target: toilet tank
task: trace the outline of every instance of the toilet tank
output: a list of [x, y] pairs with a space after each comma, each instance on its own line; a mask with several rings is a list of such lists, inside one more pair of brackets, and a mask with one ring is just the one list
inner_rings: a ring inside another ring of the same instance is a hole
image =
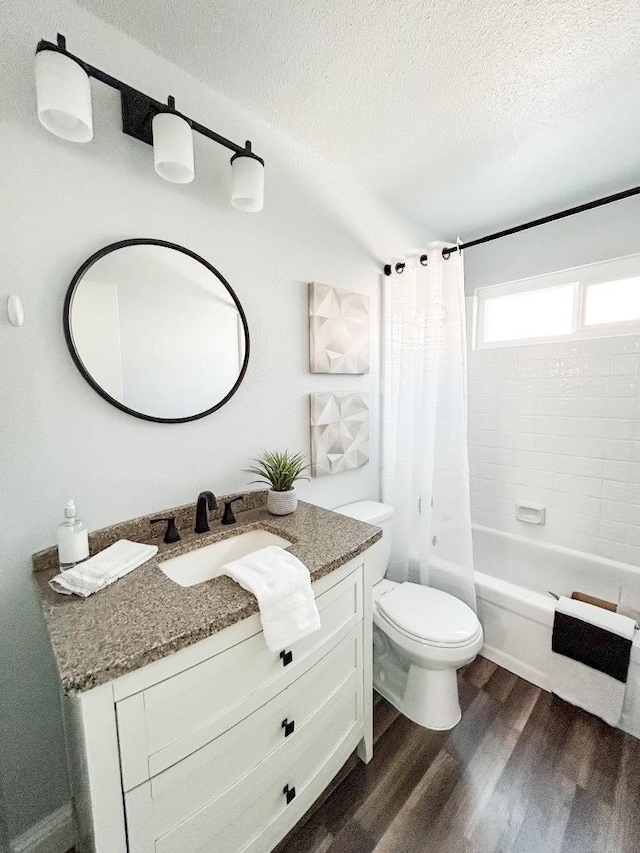
[[392, 517], [394, 513], [394, 508], [387, 504], [368, 500], [364, 500], [341, 506], [334, 509], [336, 512], [350, 517], [382, 528], [384, 537], [367, 552], [367, 561], [371, 560], [371, 572], [372, 582], [376, 583], [384, 577], [388, 566], [391, 550], [391, 535], [390, 530]]

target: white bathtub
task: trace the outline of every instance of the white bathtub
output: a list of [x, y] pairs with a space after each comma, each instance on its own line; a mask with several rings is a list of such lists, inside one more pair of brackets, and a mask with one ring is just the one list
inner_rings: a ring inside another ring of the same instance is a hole
[[[625, 604], [631, 608], [640, 609], [640, 569], [565, 548], [538, 543], [524, 537], [506, 533], [474, 524], [474, 555], [478, 613], [484, 629], [485, 643], [482, 653], [487, 658], [546, 690], [550, 689], [549, 670], [554, 601], [547, 591], [568, 595], [577, 590]], [[621, 728], [640, 738], [640, 631], [637, 631], [633, 647]]]

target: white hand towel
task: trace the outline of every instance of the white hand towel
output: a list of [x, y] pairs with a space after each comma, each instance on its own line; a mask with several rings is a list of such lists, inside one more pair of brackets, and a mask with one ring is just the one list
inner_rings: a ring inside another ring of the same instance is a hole
[[628, 664], [631, 644], [634, 636], [635, 622], [627, 617], [590, 604], [562, 596], [557, 603], [551, 657], [551, 690], [563, 699], [600, 717], [614, 727], [620, 722], [626, 689], [625, 668]]
[[636, 625], [633, 619], [626, 616], [589, 603], [567, 597], [561, 596], [556, 605], [556, 611], [581, 620], [628, 639], [633, 640]]
[[258, 602], [265, 643], [271, 651], [282, 651], [288, 646], [320, 628], [320, 618], [311, 586], [309, 571], [297, 557], [277, 546], [269, 546], [225, 565], [222, 571], [245, 589], [254, 594]]
[[114, 582], [149, 560], [159, 551], [157, 546], [138, 543], [127, 540], [120, 540], [99, 553], [74, 567], [64, 571], [53, 578], [49, 583], [54, 591], [67, 595], [74, 594], [83, 597], [87, 597]]

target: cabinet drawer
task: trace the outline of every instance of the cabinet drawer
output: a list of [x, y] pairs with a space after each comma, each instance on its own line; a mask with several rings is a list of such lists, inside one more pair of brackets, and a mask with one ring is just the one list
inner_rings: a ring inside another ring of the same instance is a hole
[[[358, 669], [360, 659], [361, 633], [352, 632], [307, 673], [256, 712], [192, 755], [150, 780], [156, 838], [167, 832], [228, 789], [276, 750], [306, 737], [307, 728], [314, 726], [314, 717], [322, 712], [325, 703], [336, 701], [335, 693], [356, 695], [361, 674]], [[283, 723], [286, 718], [288, 725], [286, 732]]]
[[[288, 804], [284, 788], [295, 789], [295, 797], [300, 796], [337, 749], [348, 743], [350, 752], [362, 731], [362, 687], [356, 670], [297, 733], [286, 740], [262, 762], [219, 796], [214, 793], [218, 788], [216, 774], [225, 772], [221, 765], [209, 768], [212, 773], [211, 795], [205, 803], [201, 788], [205, 783], [197, 767], [192, 774], [178, 766], [159, 777], [127, 793], [125, 799], [131, 853], [232, 853], [238, 853], [293, 804], [295, 798]], [[180, 787], [180, 798], [184, 803], [198, 801], [198, 810], [185, 819], [174, 798]], [[165, 812], [170, 808], [172, 813], [170, 819]], [[196, 757], [192, 755], [183, 765]]]
[[117, 713], [123, 784], [125, 791], [156, 775], [202, 747], [246, 717], [296, 680], [348, 634], [361, 619], [362, 585], [361, 570], [357, 570], [317, 599], [322, 629], [291, 646], [292, 660], [287, 665], [279, 655], [268, 650], [260, 633], [179, 674], [146, 689], [117, 703]]

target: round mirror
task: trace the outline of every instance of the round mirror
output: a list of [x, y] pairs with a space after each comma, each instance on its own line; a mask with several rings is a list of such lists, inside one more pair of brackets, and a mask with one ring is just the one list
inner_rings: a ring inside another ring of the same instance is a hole
[[245, 314], [232, 288], [216, 269], [192, 251], [172, 243], [151, 239], [132, 239], [108, 245], [89, 258], [76, 273], [67, 292], [63, 314], [65, 335], [73, 360], [88, 383], [111, 404], [128, 413], [147, 420], [169, 423], [185, 422], [204, 417], [224, 405], [236, 391], [245, 375], [249, 354], [249, 334]]

